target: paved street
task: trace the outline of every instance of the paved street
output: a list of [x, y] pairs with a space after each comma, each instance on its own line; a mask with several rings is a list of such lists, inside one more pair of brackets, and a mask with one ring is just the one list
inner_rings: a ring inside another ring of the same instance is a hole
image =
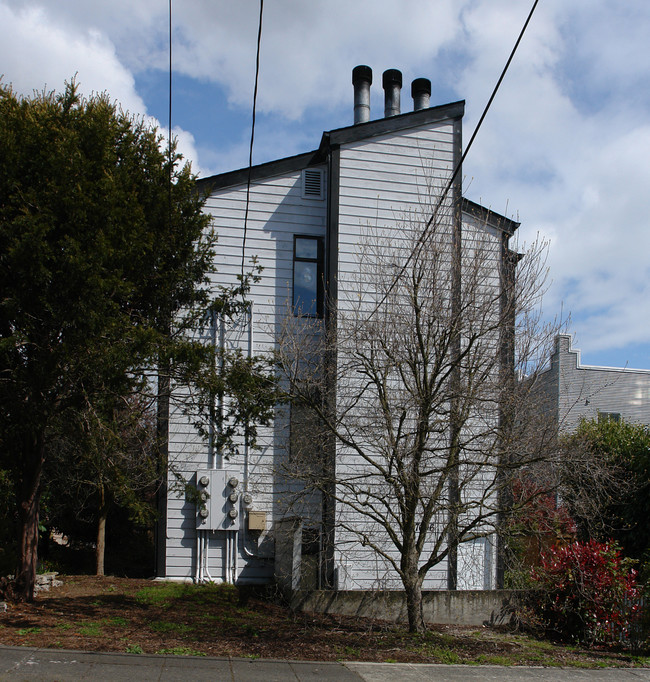
[[517, 680], [564, 681], [650, 681], [650, 669], [611, 669], [585, 670], [519, 667], [429, 665], [377, 663], [329, 663], [143, 655], [100, 653], [0, 646], [0, 680], [62, 682], [85, 680], [101, 682], [173, 682], [223, 681], [242, 682], [273, 682], [317, 680], [327, 682], [412, 682], [474, 680], [498, 680], [505, 682]]

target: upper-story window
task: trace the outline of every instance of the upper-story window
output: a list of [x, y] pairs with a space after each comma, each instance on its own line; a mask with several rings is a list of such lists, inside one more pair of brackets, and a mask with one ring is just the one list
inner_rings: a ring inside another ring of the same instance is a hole
[[302, 316], [315, 317], [322, 317], [323, 311], [323, 246], [322, 239], [317, 237], [294, 236], [293, 283], [293, 302], [294, 314]]

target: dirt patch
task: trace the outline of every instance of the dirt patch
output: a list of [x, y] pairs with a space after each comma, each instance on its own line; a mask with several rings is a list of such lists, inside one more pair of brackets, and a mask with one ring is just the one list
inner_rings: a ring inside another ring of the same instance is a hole
[[37, 596], [32, 604], [9, 604], [6, 612], [0, 614], [0, 644], [137, 653], [161, 653], [332, 661], [336, 660], [461, 663], [485, 663], [509, 665], [550, 665], [597, 667], [606, 665], [633, 666], [650, 664], [650, 659], [616, 650], [567, 647], [521, 635], [484, 628], [453, 626], [432, 626], [426, 634], [412, 636], [402, 628], [382, 621], [291, 612], [283, 606], [253, 591], [224, 585], [200, 586], [111, 577], [67, 576], [62, 578], [63, 584]]

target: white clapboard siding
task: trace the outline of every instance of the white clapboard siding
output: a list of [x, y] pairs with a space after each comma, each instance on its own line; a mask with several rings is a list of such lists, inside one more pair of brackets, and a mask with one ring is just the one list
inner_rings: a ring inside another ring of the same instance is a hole
[[580, 350], [572, 348], [571, 336], [563, 334], [556, 337], [555, 348], [549, 366], [539, 377], [538, 386], [547, 408], [558, 421], [561, 431], [572, 432], [581, 419], [597, 419], [599, 414], [618, 415], [626, 421], [650, 425], [650, 370], [593, 366], [580, 364]]
[[[254, 307], [253, 353], [258, 355], [270, 352], [275, 344], [275, 331], [291, 299], [293, 263], [293, 238], [295, 234], [325, 236], [326, 202], [301, 198], [301, 172], [297, 171], [254, 182], [251, 187], [244, 262], [245, 270], [250, 270], [253, 255], [263, 268], [259, 282], [252, 285], [249, 297]], [[235, 285], [241, 272], [246, 196], [245, 184], [212, 191], [204, 208], [213, 217], [212, 225], [218, 236], [213, 283], [215, 287]], [[273, 520], [282, 512], [282, 499], [288, 487], [277, 484], [278, 458], [284, 455], [283, 434], [287, 433], [286, 414], [279, 414], [274, 426], [261, 428], [259, 433], [260, 449], [249, 453], [249, 489], [254, 499], [254, 509], [267, 513], [267, 530], [271, 532]], [[175, 479], [170, 476], [166, 528], [166, 577], [192, 578], [196, 569], [196, 553], [195, 506], [171, 491]], [[196, 471], [210, 467], [208, 447], [179, 408], [173, 409], [170, 416], [169, 459], [189, 483]], [[239, 532], [238, 574], [242, 581], [251, 582], [269, 580], [273, 573], [273, 562], [248, 557], [243, 547], [244, 533]], [[211, 534], [208, 564], [210, 574], [215, 578], [224, 577], [225, 532], [217, 531]], [[269, 532], [264, 532], [257, 546], [248, 533], [246, 549], [267, 558], [273, 555]], [[229, 345], [247, 350], [248, 341], [247, 329], [230, 330]], [[244, 473], [242, 458], [234, 458], [223, 467], [242, 480]], [[183, 391], [179, 389], [176, 399], [182, 400]]]
[[[373, 232], [380, 233], [396, 263], [403, 263], [413, 242], [412, 235], [422, 228], [421, 215], [437, 198], [435, 189], [445, 183], [451, 174], [453, 153], [453, 121], [446, 121], [427, 129], [385, 135], [343, 146], [340, 151], [338, 250], [338, 299], [339, 325], [343, 327], [347, 318], [352, 322], [359, 311], [371, 309], [378, 297], [371, 291], [377, 287], [370, 274], [365, 281], [362, 273], [369, 257], [363, 242], [372, 242]], [[337, 509], [337, 523], [334, 555], [339, 589], [400, 589], [402, 585], [396, 572], [387, 560], [360, 543], [359, 532], [363, 532], [399, 564], [397, 553], [383, 529], [341, 503]], [[366, 471], [372, 473], [372, 468], [357, 456], [339, 446], [336, 457], [337, 477], [355, 480]], [[372, 417], [377, 413], [376, 406], [364, 398], [350, 409], [351, 428], [370, 435]], [[359, 382], [351, 366], [351, 375], [339, 377], [340, 410], [347, 408], [346, 393], [358, 394]], [[444, 562], [429, 573], [424, 586], [428, 589], [445, 588], [447, 567]], [[345, 347], [339, 349], [339, 365], [344, 367], [347, 360]], [[345, 497], [346, 491], [340, 486], [338, 494]], [[381, 462], [381, 454], [375, 453], [375, 457]], [[450, 224], [445, 229], [450, 233]]]
[[[272, 351], [291, 309], [294, 235], [324, 237], [337, 270], [330, 272], [336, 283], [337, 351], [337, 408], [347, 410], [357, 421], [349, 425], [357, 439], [367, 439], [370, 451], [380, 458], [375, 398], [367, 392], [356, 402], [345, 397], [358, 392], [359, 377], [351, 348], [355, 341], [349, 332], [358, 316], [370, 312], [386, 288], [372, 278], [372, 267], [397, 268], [404, 262], [449, 178], [460, 148], [458, 122], [463, 110], [459, 103], [382, 123], [331, 131], [331, 148], [321, 145], [319, 152], [256, 168], [250, 191], [245, 249], [243, 241], [247, 191], [240, 172], [217, 177], [205, 205], [219, 237], [211, 282], [215, 288], [235, 284], [243, 266], [248, 271], [253, 255], [263, 269], [259, 281], [253, 284], [249, 297], [253, 304], [253, 353], [262, 354]], [[267, 529], [256, 544], [239, 533], [238, 576], [243, 582], [269, 580], [273, 572], [273, 523], [287, 514], [287, 505], [300, 490], [300, 483], [286, 479], [281, 464], [288, 451], [289, 410], [279, 408], [273, 425], [259, 430], [260, 449], [249, 453], [249, 488], [255, 499], [254, 508], [267, 513]], [[401, 583], [388, 558], [359, 542], [362, 530], [393, 560], [400, 561], [385, 532], [342, 503], [336, 506], [334, 561], [339, 588], [400, 589]], [[499, 301], [502, 232], [469, 215], [463, 217], [463, 267], [460, 279], [480, 291], [479, 302]], [[166, 572], [169, 577], [190, 578], [196, 567], [195, 507], [181, 495], [170, 494], [167, 503], [166, 542]], [[188, 389], [177, 389], [171, 411], [169, 441], [170, 459], [183, 479], [192, 484], [196, 471], [211, 465], [208, 449], [181, 408]], [[469, 421], [464, 436], [473, 457], [461, 469], [464, 499], [478, 509], [491, 501], [485, 494], [492, 472], [488, 462], [479, 462], [481, 452], [490, 451], [490, 443], [475, 436], [497, 420], [497, 402]], [[459, 585], [493, 587], [493, 542], [481, 538], [459, 552]], [[443, 307], [450, 301], [453, 220], [451, 192], [442, 203], [433, 229], [442, 258], [440, 296]], [[340, 446], [336, 453], [336, 474], [343, 479], [373, 475], [369, 465]], [[323, 173], [323, 199], [303, 198], [301, 164], [328, 157], [320, 166], [308, 166]], [[210, 536], [208, 570], [215, 579], [224, 577], [225, 532], [214, 532]], [[306, 526], [320, 522], [320, 500], [316, 495], [290, 511], [304, 516]], [[428, 572], [425, 589], [446, 588], [448, 567], [445, 560]], [[246, 325], [226, 330], [227, 347], [248, 349]], [[244, 463], [236, 455], [224, 467], [242, 480]], [[484, 340], [492, 358], [498, 357], [498, 335]], [[377, 236], [388, 248], [373, 258], [371, 241]], [[405, 297], [398, 287], [391, 295], [398, 310]], [[407, 321], [405, 315], [398, 320], [385, 318], [388, 325]], [[330, 159], [337, 178], [327, 178]], [[434, 525], [441, 527], [445, 519], [435, 518]], [[475, 325], [480, 323], [481, 310], [476, 311]], [[399, 383], [392, 386], [399, 399]], [[335, 232], [326, 234], [329, 223]]]

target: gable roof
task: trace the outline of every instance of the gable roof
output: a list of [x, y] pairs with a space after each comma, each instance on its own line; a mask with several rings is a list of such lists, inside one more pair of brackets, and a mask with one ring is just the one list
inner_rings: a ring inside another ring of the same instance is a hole
[[[318, 149], [313, 151], [252, 166], [250, 170], [251, 181], [256, 181], [277, 175], [296, 171], [325, 162], [330, 150], [340, 145], [382, 135], [418, 127], [446, 120], [458, 119], [463, 116], [465, 101], [456, 102], [344, 127], [324, 132]], [[241, 184], [248, 181], [249, 167], [198, 179], [196, 184], [200, 192], [205, 194], [211, 191]]]

